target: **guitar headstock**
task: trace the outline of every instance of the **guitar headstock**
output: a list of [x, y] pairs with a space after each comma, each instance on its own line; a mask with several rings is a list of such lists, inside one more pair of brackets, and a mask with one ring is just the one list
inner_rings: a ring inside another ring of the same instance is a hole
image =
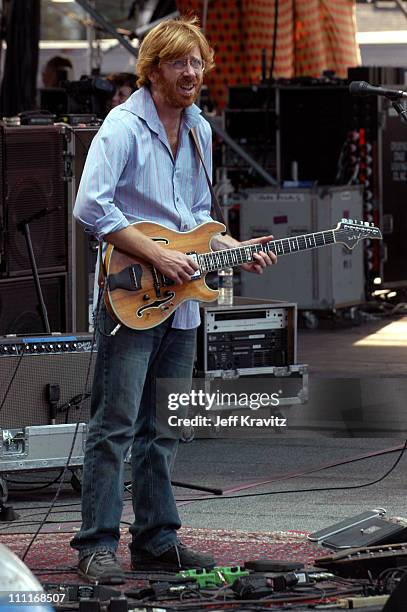
[[368, 222], [349, 219], [342, 219], [338, 224], [334, 231], [336, 242], [341, 243], [349, 249], [353, 249], [360, 240], [365, 239], [382, 239], [382, 235], [380, 229], [373, 224]]

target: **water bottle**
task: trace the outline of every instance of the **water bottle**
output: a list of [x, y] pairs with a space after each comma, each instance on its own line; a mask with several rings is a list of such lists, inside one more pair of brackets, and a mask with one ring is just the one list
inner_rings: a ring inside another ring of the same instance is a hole
[[228, 267], [218, 271], [218, 287], [219, 291], [218, 302], [219, 305], [233, 305], [233, 268]]

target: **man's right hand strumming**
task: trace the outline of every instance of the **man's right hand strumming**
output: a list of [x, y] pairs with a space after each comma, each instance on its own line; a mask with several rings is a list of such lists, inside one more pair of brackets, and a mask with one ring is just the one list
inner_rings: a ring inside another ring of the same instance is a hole
[[189, 281], [196, 270], [198, 270], [198, 265], [190, 257], [179, 251], [172, 250], [159, 246], [158, 254], [154, 256], [150, 260], [157, 269], [165, 276], [179, 284], [181, 284], [185, 281]]
[[183, 253], [178, 251], [165, 248], [141, 232], [134, 225], [131, 225], [118, 231], [105, 236], [105, 240], [121, 250], [137, 257], [141, 257], [151, 263], [164, 275], [178, 284], [189, 281], [191, 277], [198, 268], [198, 265], [189, 257]]

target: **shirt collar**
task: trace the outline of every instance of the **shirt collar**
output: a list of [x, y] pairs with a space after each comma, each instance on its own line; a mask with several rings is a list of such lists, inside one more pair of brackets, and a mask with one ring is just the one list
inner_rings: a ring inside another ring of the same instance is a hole
[[[121, 108], [136, 115], [145, 121], [151, 130], [159, 134], [162, 124], [160, 120], [153, 100], [150, 92], [148, 88], [144, 86], [132, 94], [127, 101], [122, 104]], [[190, 129], [198, 124], [201, 110], [195, 103], [189, 107], [185, 108], [183, 112], [183, 119], [188, 129]]]

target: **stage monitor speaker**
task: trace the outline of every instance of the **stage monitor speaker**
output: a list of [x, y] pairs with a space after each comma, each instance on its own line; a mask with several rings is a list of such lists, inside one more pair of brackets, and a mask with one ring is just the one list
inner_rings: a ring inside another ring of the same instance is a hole
[[32, 219], [29, 225], [33, 249], [39, 274], [63, 272], [67, 272], [67, 223], [66, 191], [64, 173], [64, 139], [63, 128], [56, 126], [30, 126], [8, 127], [0, 124], [1, 174], [2, 187], [0, 204], [3, 234], [5, 242], [3, 263], [0, 269], [2, 277], [27, 276], [31, 274], [31, 267], [25, 238], [18, 226], [24, 220]]
[[[0, 428], [12, 428], [51, 424], [51, 405], [48, 385], [54, 385], [53, 390], [59, 392], [59, 398], [56, 403], [56, 423], [89, 422], [90, 395], [96, 351], [96, 346], [92, 352], [92, 334], [77, 335], [58, 335], [21, 338], [0, 338], [0, 406], [5, 396], [4, 404], [0, 411]], [[81, 403], [82, 393], [85, 397]]]

